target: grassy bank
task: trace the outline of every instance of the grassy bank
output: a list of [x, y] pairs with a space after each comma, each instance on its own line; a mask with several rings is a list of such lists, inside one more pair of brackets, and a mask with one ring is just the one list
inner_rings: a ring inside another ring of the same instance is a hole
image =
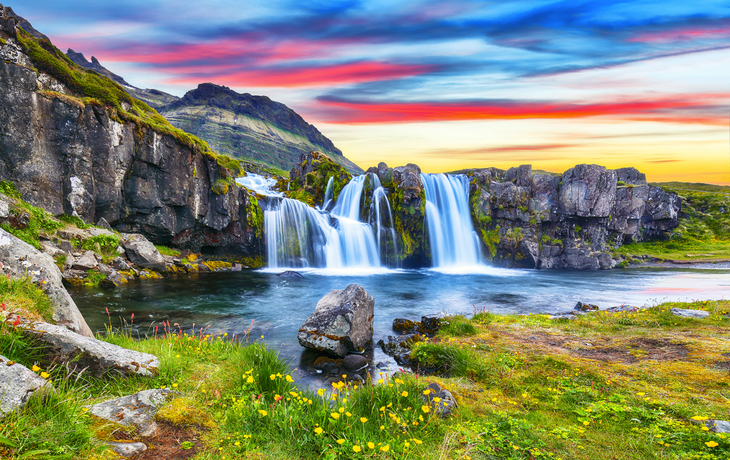
[[615, 255], [631, 260], [642, 256], [646, 256], [665, 261], [690, 262], [707, 262], [730, 261], [730, 187], [706, 184], [670, 182], [655, 184], [670, 192], [676, 192], [682, 199], [682, 209], [678, 226], [672, 239], [668, 241], [658, 241], [626, 245], [614, 251]]
[[[703, 418], [730, 420], [730, 366], [728, 333], [730, 301], [662, 305], [636, 313], [592, 313], [573, 320], [552, 320], [543, 315], [501, 316], [480, 312], [471, 319], [453, 317], [437, 337], [418, 345], [413, 353], [421, 362], [441, 370], [442, 376], [420, 377], [402, 375], [360, 385], [339, 383], [326, 391], [314, 392], [298, 389], [286, 365], [256, 337], [233, 338], [205, 328], [184, 333], [174, 326], [161, 325], [158, 336], [137, 340], [125, 328], [109, 334], [104, 340], [159, 356], [161, 364], [157, 377], [102, 380], [49, 365], [38, 346], [22, 337], [7, 322], [0, 326], [2, 353], [46, 376], [58, 391], [45, 401], [34, 400], [22, 411], [0, 420], [0, 458], [110, 458], [114, 456], [95, 440], [137, 440], [134, 431], [92, 418], [82, 406], [145, 389], [169, 387], [182, 394], [163, 407], [158, 416], [163, 435], [152, 439], [150, 452], [165, 452], [166, 458], [233, 459], [349, 458], [502, 459], [560, 458], [565, 459], [726, 459], [730, 453], [730, 438], [703, 429]], [[437, 418], [422, 394], [427, 383], [437, 381], [452, 391], [460, 404], [451, 419]], [[38, 301], [32, 292], [24, 294], [16, 281], [13, 300], [5, 306], [14, 312], [31, 309]], [[712, 314], [703, 320], [677, 318], [668, 313], [671, 306], [705, 309]], [[0, 282], [0, 296], [10, 298], [10, 280]]]

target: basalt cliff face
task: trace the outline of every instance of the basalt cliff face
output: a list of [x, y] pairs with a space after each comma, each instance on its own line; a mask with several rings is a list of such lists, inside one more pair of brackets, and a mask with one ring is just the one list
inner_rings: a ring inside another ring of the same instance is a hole
[[[123, 120], [121, 113], [138, 113], [128, 102], [121, 101], [119, 109], [89, 98], [75, 87], [39, 69], [49, 65], [28, 54], [28, 37], [15, 27], [15, 19], [0, 5], [0, 176], [0, 180], [13, 181], [25, 200], [54, 214], [76, 215], [91, 223], [103, 218], [118, 230], [142, 233], [155, 242], [212, 253], [260, 256], [263, 217], [256, 199], [245, 190], [234, 185], [235, 167], [232, 171], [218, 158], [181, 141], [171, 130], [159, 130], [129, 115]], [[65, 72], [81, 72], [47, 41], [32, 42], [55, 60], [53, 65], [64, 66]], [[104, 84], [117, 85], [106, 79]]]

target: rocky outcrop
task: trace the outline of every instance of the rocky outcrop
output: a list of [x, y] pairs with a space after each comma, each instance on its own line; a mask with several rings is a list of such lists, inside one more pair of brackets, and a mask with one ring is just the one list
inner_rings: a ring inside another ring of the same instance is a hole
[[187, 93], [180, 99], [158, 108], [159, 112], [175, 126], [195, 135], [208, 142], [216, 151], [245, 159], [266, 163], [287, 171], [296, 166], [299, 156], [311, 151], [320, 151], [353, 173], [361, 173], [362, 169], [343, 156], [342, 152], [327, 138], [290, 108], [265, 96], [254, 96], [248, 93], [240, 94], [226, 87], [204, 82]]
[[383, 188], [387, 190], [393, 214], [393, 223], [399, 239], [398, 243], [400, 263], [404, 268], [416, 268], [430, 265], [430, 253], [424, 225], [426, 198], [425, 190], [421, 180], [421, 170], [417, 165], [411, 164], [394, 168], [390, 168], [382, 162], [376, 167], [370, 168], [367, 172], [377, 175]]
[[22, 365], [9, 360], [0, 354], [0, 418], [7, 414], [23, 407], [31, 396], [40, 391], [46, 391], [51, 388], [47, 381], [26, 367]]
[[37, 250], [4, 230], [0, 228], [0, 276], [9, 276], [16, 278], [29, 277], [31, 281], [43, 289], [50, 299], [53, 305], [53, 319], [56, 323], [89, 338], [93, 335], [73, 300], [63, 286], [62, 276], [52, 257]]
[[341, 190], [353, 178], [348, 170], [335, 162], [329, 156], [317, 151], [311, 151], [301, 155], [297, 164], [290, 172], [290, 186], [286, 196], [305, 202], [311, 206], [321, 206], [324, 200], [328, 182], [333, 178], [333, 202], [337, 199]]
[[303, 347], [312, 349], [325, 353], [342, 357], [346, 356], [349, 350], [356, 350], [361, 351], [372, 341], [373, 331], [374, 300], [361, 285], [352, 284], [343, 290], [333, 290], [320, 300], [317, 304], [314, 312], [307, 319], [299, 330], [298, 337], [299, 342]]
[[[65, 214], [78, 216], [88, 222], [97, 222], [103, 218], [117, 230], [143, 234], [153, 242], [193, 249], [197, 252], [260, 256], [263, 219], [255, 215], [256, 197], [234, 184], [234, 172], [211, 154], [202, 153], [178, 133], [155, 129], [130, 117], [137, 109], [122, 101], [122, 108], [127, 114], [124, 122], [118, 109], [103, 106], [97, 102], [84, 102], [77, 86], [73, 90], [66, 84], [50, 75], [32, 70], [35, 64], [6, 27], [1, 34], [7, 38], [0, 46], [0, 145], [0, 179], [14, 182], [23, 199], [56, 215]], [[39, 45], [52, 49], [52, 44], [43, 42]]]
[[22, 324], [24, 332], [40, 341], [54, 361], [61, 362], [72, 362], [77, 365], [79, 369], [88, 368], [90, 372], [100, 376], [111, 374], [150, 376], [156, 375], [159, 367], [159, 359], [153, 355], [131, 350], [92, 338], [79, 335], [63, 327], [46, 323], [31, 322]]
[[154, 245], [141, 235], [137, 234], [122, 234], [122, 242], [128, 258], [133, 264], [159, 271], [164, 271], [166, 267], [166, 261]]
[[474, 223], [484, 245], [484, 256], [497, 264], [510, 267], [592, 269], [606, 269], [616, 265], [616, 261], [611, 257], [610, 250], [630, 241], [635, 242], [668, 237], [668, 232], [677, 226], [681, 201], [677, 195], [664, 192], [661, 188], [648, 185], [643, 174], [632, 168], [612, 170], [596, 165], [578, 165], [561, 175], [533, 173], [529, 164], [505, 171], [493, 169], [463, 171], [471, 178], [470, 200]]

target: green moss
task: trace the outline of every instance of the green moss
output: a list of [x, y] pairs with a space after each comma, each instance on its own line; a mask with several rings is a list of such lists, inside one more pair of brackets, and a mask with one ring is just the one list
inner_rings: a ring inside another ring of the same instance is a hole
[[10, 198], [21, 200], [22, 198], [21, 194], [17, 190], [12, 182], [8, 181], [0, 181], [0, 192]]
[[93, 226], [87, 223], [79, 217], [75, 216], [65, 215], [65, 214], [58, 217], [59, 220], [68, 224], [72, 224], [81, 229], [87, 229]]
[[254, 231], [256, 238], [263, 238], [264, 216], [263, 212], [255, 195], [251, 194], [249, 197], [246, 216], [249, 225]]
[[94, 287], [98, 286], [100, 282], [106, 279], [107, 275], [94, 270], [87, 270], [87, 276], [84, 281], [84, 285], [90, 287]]
[[50, 236], [54, 234], [56, 230], [63, 227], [64, 224], [42, 209], [31, 205], [22, 201], [20, 201], [10, 209], [10, 214], [19, 215], [23, 213], [28, 213], [28, 225], [24, 228], [13, 228], [7, 223], [0, 224], [0, 227], [39, 250], [41, 249], [39, 238], [41, 233]]
[[218, 195], [224, 195], [228, 193], [229, 189], [232, 185], [234, 179], [230, 177], [228, 178], [220, 178], [215, 181], [211, 188], [211, 191]]
[[582, 228], [581, 226], [577, 225], [575, 225], [574, 230], [575, 233], [577, 233], [581, 232]]
[[102, 253], [110, 254], [115, 252], [117, 247], [120, 245], [120, 240], [118, 236], [114, 235], [99, 235], [83, 240], [80, 245], [81, 249], [96, 251], [100, 248]]
[[155, 248], [160, 252], [160, 254], [173, 257], [177, 257], [180, 255], [180, 251], [176, 249], [161, 245], [159, 245], [155, 244]]

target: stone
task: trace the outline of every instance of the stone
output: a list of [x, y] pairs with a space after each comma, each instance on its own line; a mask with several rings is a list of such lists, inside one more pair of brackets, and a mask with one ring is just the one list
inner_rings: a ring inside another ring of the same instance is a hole
[[6, 219], [9, 215], [9, 202], [4, 200], [1, 195], [0, 198], [0, 219]]
[[[426, 389], [430, 391], [425, 395], [432, 407], [434, 407], [435, 413], [443, 417], [446, 417], [452, 415], [452, 410], [457, 407], [457, 403], [450, 391], [436, 383], [431, 383]], [[436, 401], [435, 398], [439, 398], [439, 401]]]
[[711, 431], [719, 433], [730, 433], [730, 422], [722, 420], [708, 420], [704, 423]]
[[304, 279], [304, 277], [301, 273], [294, 271], [289, 270], [275, 275], [284, 279], [296, 280], [303, 279]]
[[130, 269], [130, 265], [121, 257], [117, 256], [119, 257], [116, 257], [112, 260], [111, 265], [114, 269], [118, 270], [125, 271]]
[[367, 368], [368, 364], [368, 360], [364, 356], [356, 354], [348, 354], [343, 360], [343, 365], [348, 371], [353, 372], [358, 372], [362, 371]]
[[154, 245], [141, 234], [122, 234], [123, 240], [123, 245], [130, 262], [141, 267], [148, 268], [159, 271], [164, 271], [166, 266], [165, 260]]
[[90, 234], [85, 230], [74, 227], [68, 226], [67, 227], [57, 230], [56, 234], [60, 238], [67, 240], [73, 240], [82, 241], [88, 238]]
[[90, 372], [100, 376], [107, 374], [114, 374], [148, 376], [153, 376], [158, 372], [159, 360], [156, 356], [131, 350], [89, 337], [78, 334], [60, 326], [39, 322], [29, 322], [21, 325], [26, 334], [43, 342], [49, 349], [49, 353], [56, 362], [72, 362], [82, 368], [88, 367]]
[[88, 229], [88, 232], [91, 237], [104, 236], [114, 236], [113, 230], [112, 232], [111, 229], [100, 228], [96, 228], [92, 227]]
[[701, 310], [684, 309], [676, 308], [672, 308], [670, 311], [672, 315], [688, 318], [695, 318], [700, 319], [708, 317], [710, 314], [709, 312]]
[[59, 248], [53, 243], [49, 241], [41, 241], [40, 244], [43, 252], [53, 257], [67, 254]]
[[232, 266], [231, 271], [238, 272], [242, 271], [242, 267], [241, 264], [235, 263]]
[[105, 401], [89, 407], [89, 414], [116, 423], [127, 426], [133, 425], [139, 428], [147, 429], [149, 424], [154, 422], [155, 415], [160, 406], [167, 401], [170, 396], [180, 394], [170, 389], [167, 388], [163, 389], [155, 389], [145, 390], [129, 395]]
[[106, 444], [112, 448], [112, 450], [121, 456], [126, 458], [131, 457], [147, 450], [146, 444], [139, 442], [131, 442], [127, 443], [123, 442], [107, 442]]
[[592, 311], [596, 311], [600, 309], [597, 305], [579, 302], [578, 301], [576, 305], [574, 308], [575, 311], [585, 312]]
[[28, 225], [30, 221], [30, 214], [24, 210], [19, 209], [11, 211], [8, 220], [9, 225], [13, 228], [18, 229], [25, 229]]
[[321, 299], [317, 304], [314, 312], [307, 319], [298, 331], [298, 342], [304, 347], [342, 357], [347, 355], [348, 350], [363, 350], [372, 340], [373, 332], [374, 300], [372, 296], [367, 293], [363, 287], [356, 284], [352, 284], [343, 290], [333, 290]]
[[113, 231], [112, 227], [111, 226], [107, 220], [103, 217], [101, 217], [97, 223], [96, 225], [111, 232]]
[[112, 288], [119, 287], [123, 283], [123, 279], [121, 275], [116, 271], [112, 271], [106, 278], [102, 280], [99, 284], [101, 287], [108, 288]]
[[68, 269], [63, 272], [63, 280], [68, 283], [74, 285], [78, 285], [84, 283], [87, 276], [86, 272], [82, 270]]
[[98, 262], [95, 256], [94, 252], [89, 250], [84, 253], [81, 258], [77, 259], [72, 267], [77, 270], [90, 270], [95, 268], [98, 266]]
[[71, 330], [88, 337], [93, 335], [73, 300], [64, 287], [62, 275], [53, 258], [47, 254], [43, 254], [30, 245], [17, 238], [4, 230], [0, 229], [0, 259], [2, 263], [0, 273], [17, 278], [28, 276], [32, 282], [38, 284], [49, 297], [53, 305], [52, 317], [55, 322]]
[[411, 333], [411, 334], [416, 332], [419, 325], [417, 321], [410, 320], [406, 318], [394, 318], [392, 326], [393, 331], [403, 333]]
[[68, 241], [62, 241], [58, 243], [58, 247], [62, 250], [68, 254], [70, 254], [74, 252], [74, 248], [70, 242]]
[[14, 363], [0, 354], [0, 418], [7, 414], [23, 407], [31, 396], [41, 391], [49, 391], [51, 388], [47, 381], [31, 370], [20, 364]]

